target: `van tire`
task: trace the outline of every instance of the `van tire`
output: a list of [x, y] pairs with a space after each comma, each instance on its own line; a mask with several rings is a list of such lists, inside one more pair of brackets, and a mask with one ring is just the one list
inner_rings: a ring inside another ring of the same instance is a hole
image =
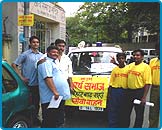
[[13, 117], [9, 122], [7, 127], [10, 128], [30, 128], [31, 126], [31, 122], [27, 117], [20, 115], [16, 115], [18, 116]]

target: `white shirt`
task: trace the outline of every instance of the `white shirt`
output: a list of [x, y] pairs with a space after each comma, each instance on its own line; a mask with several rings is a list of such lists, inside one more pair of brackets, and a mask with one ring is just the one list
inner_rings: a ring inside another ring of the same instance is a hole
[[[58, 59], [55, 60], [56, 64], [62, 72], [64, 75], [66, 79], [69, 79], [67, 78], [72, 77], [73, 73], [72, 75], [72, 63], [70, 59], [67, 55], [64, 54], [62, 55], [60, 60]], [[37, 63], [38, 61], [47, 57], [47, 53], [46, 53], [44, 54], [43, 55], [36, 63], [35, 66], [37, 69]]]
[[73, 73], [72, 75], [72, 63], [70, 59], [67, 55], [64, 54], [62, 55], [60, 60], [58, 59], [55, 60], [56, 63], [60, 69], [63, 73], [66, 79], [69, 79], [67, 78], [72, 77]]

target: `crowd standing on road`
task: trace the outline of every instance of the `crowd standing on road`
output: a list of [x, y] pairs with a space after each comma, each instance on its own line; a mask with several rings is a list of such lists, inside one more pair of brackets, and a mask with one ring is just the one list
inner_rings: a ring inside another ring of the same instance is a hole
[[[35, 105], [34, 118], [34, 124], [38, 124], [39, 120], [38, 118], [39, 106], [41, 100], [42, 116], [43, 119], [41, 127], [44, 128], [49, 128], [64, 127], [65, 119], [65, 101], [71, 97], [70, 93], [70, 89], [73, 90], [74, 86], [72, 82], [72, 63], [69, 57], [64, 54], [66, 43], [63, 39], [58, 39], [47, 48], [47, 54], [43, 56], [43, 54], [38, 51], [39, 43], [39, 38], [35, 36], [31, 36], [29, 42], [30, 40], [30, 49], [26, 51], [19, 55], [12, 65], [12, 66], [19, 75], [24, 82], [28, 85], [31, 91], [34, 107]], [[133, 58], [134, 62], [130, 63], [129, 65], [125, 65], [126, 55], [123, 53], [118, 53], [117, 56], [118, 66], [114, 68], [111, 74], [110, 82], [109, 86], [108, 103], [108, 126], [111, 128], [128, 128], [130, 123], [130, 115], [133, 108], [134, 107], [136, 115], [134, 126], [136, 128], [142, 128], [144, 112], [146, 97], [149, 89], [152, 83], [150, 101], [155, 103], [155, 107], [151, 108], [150, 109], [149, 119], [150, 123], [149, 127], [158, 127], [159, 118], [160, 98], [159, 94], [160, 82], [160, 63], [159, 46], [155, 46], [158, 53], [158, 57], [151, 60], [149, 65], [143, 62], [144, 53], [141, 49], [134, 50], [133, 54]], [[59, 96], [63, 96], [63, 99], [60, 104], [59, 108], [47, 108], [53, 95], [56, 101], [59, 97]], [[139, 105], [133, 103], [134, 99], [138, 99], [141, 100], [141, 104]], [[18, 68], [21, 64], [22, 73], [21, 74]], [[114, 58], [111, 62], [115, 63]]]
[[[32, 96], [32, 103], [35, 107], [35, 111], [33, 112], [34, 118], [34, 124], [39, 125], [40, 125], [40, 121], [38, 117], [39, 117], [38, 115], [39, 111], [40, 105], [39, 106], [40, 100], [38, 84], [37, 69], [35, 68], [35, 64], [40, 58], [43, 54], [42, 53], [38, 51], [39, 45], [39, 41], [40, 41], [38, 37], [36, 36], [31, 36], [29, 40], [30, 44], [28, 45], [30, 46], [28, 50], [19, 55], [16, 60], [12, 63], [12, 66], [21, 78], [28, 86], [31, 92]], [[21, 73], [19, 70], [18, 66], [21, 66]]]
[[[127, 72], [127, 83], [125, 89], [122, 94], [123, 94], [122, 99], [120, 103], [122, 104], [120, 108], [119, 117], [117, 125], [114, 127], [127, 128], [128, 128], [130, 124], [130, 117], [133, 107], [135, 108], [136, 117], [135, 119], [134, 128], [142, 128], [144, 112], [145, 105], [146, 99], [147, 94], [151, 84], [152, 84], [151, 79], [151, 70], [148, 64], [147, 64], [143, 62], [144, 52], [143, 50], [138, 49], [133, 51], [133, 56], [134, 62], [129, 64], [130, 65], [126, 65], [125, 69]], [[139, 105], [133, 103], [133, 101], [136, 99], [141, 100], [141, 104]], [[111, 59], [113, 60], [111, 61], [119, 66], [115, 61], [115, 59]], [[110, 101], [115, 97], [116, 99], [115, 95], [114, 97], [110, 97]], [[108, 121], [108, 122], [112, 122], [110, 117]], [[122, 71], [118, 71], [118, 75], [120, 72]], [[120, 82], [125, 82], [125, 80], [124, 80]], [[110, 82], [111, 84], [111, 80], [110, 78]], [[124, 120], [123, 118], [124, 116]]]

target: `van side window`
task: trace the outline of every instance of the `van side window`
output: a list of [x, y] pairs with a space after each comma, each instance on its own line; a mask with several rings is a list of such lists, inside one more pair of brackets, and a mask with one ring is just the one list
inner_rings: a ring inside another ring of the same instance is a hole
[[18, 88], [18, 86], [17, 82], [13, 77], [9, 71], [3, 66], [2, 69], [2, 80], [3, 88], [3, 92], [7, 92], [5, 93], [13, 91]]
[[80, 57], [80, 67], [84, 66], [88, 66], [86, 67], [91, 68], [91, 61], [92, 61], [91, 57], [87, 51], [86, 53], [82, 53]]
[[156, 50], [150, 50], [150, 55], [156, 55]]
[[78, 60], [79, 54], [77, 53], [71, 53], [70, 56], [69, 56], [72, 62], [72, 66], [74, 72], [75, 71], [78, 69], [79, 65], [78, 64]]

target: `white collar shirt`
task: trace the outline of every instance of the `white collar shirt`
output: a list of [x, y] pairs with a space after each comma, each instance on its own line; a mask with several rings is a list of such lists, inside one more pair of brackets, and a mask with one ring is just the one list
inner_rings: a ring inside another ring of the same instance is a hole
[[58, 59], [55, 60], [55, 62], [63, 73], [66, 79], [69, 79], [67, 78], [72, 77], [73, 73], [72, 75], [72, 63], [70, 59], [67, 55], [64, 54], [62, 55], [60, 60]]

